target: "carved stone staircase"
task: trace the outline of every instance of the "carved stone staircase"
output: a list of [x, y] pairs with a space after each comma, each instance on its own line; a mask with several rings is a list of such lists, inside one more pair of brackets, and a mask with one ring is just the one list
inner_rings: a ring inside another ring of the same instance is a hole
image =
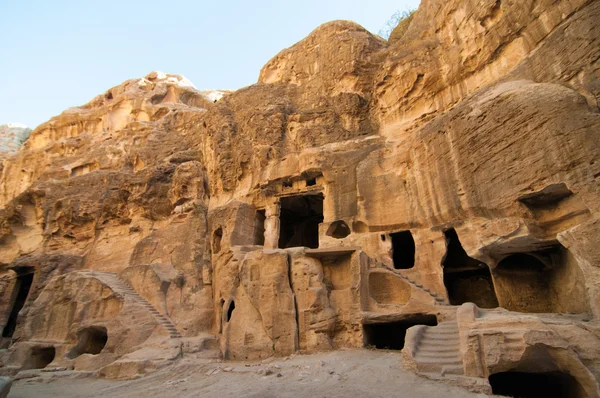
[[429, 288], [425, 287], [421, 284], [420, 284], [406, 276], [384, 264], [378, 261], [377, 260], [377, 265], [392, 272], [396, 275], [400, 277], [405, 280], [414, 287], [418, 289], [422, 290], [427, 293], [434, 298], [436, 304], [446, 304], [445, 299], [438, 296], [437, 292], [432, 292]]
[[79, 272], [96, 278], [104, 283], [108, 286], [115, 292], [129, 298], [134, 302], [146, 308], [154, 317], [157, 322], [167, 330], [171, 338], [183, 338], [173, 323], [168, 317], [162, 314], [153, 306], [136, 292], [128, 283], [123, 280], [115, 273], [96, 271], [89, 271], [85, 270]]
[[425, 328], [416, 346], [414, 354], [414, 359], [416, 363], [418, 372], [425, 374], [433, 374], [441, 376], [450, 375], [464, 375], [462, 356], [460, 350], [460, 342], [458, 326], [456, 320], [441, 322], [438, 326]]
[[402, 278], [404, 279], [410, 284], [415, 287], [424, 291], [434, 298], [436, 304], [445, 304], [445, 299], [441, 297], [438, 296], [437, 293], [433, 292], [428, 288], [427, 287], [423, 287], [423, 285], [416, 282], [412, 280], [406, 276], [399, 273], [395, 273], [398, 275]]

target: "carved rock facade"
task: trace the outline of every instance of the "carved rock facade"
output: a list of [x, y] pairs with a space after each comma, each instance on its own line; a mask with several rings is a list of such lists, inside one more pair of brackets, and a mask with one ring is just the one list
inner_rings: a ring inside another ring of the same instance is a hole
[[155, 73], [113, 88], [81, 107], [70, 109], [34, 130], [22, 149], [4, 161], [0, 183], [0, 322], [3, 328], [3, 373], [55, 365], [96, 371], [107, 377], [132, 377], [184, 355], [249, 360], [293, 353], [370, 346], [403, 350], [404, 365], [431, 378], [441, 378], [482, 391], [502, 392], [515, 376], [555, 379], [572, 396], [599, 396], [600, 227], [600, 3], [593, 1], [423, 1], [404, 35], [390, 45], [352, 22], [336, 21], [321, 26], [302, 41], [278, 54], [263, 67], [257, 84], [222, 96], [218, 101], [190, 87], [181, 76]]

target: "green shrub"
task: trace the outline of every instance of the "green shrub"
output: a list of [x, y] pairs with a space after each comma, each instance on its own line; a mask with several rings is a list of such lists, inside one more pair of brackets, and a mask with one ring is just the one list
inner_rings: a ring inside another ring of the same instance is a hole
[[378, 33], [381, 37], [385, 38], [389, 43], [393, 43], [402, 38], [409, 26], [416, 11], [417, 10], [409, 10], [407, 11], [398, 11], [392, 15], [383, 28]]

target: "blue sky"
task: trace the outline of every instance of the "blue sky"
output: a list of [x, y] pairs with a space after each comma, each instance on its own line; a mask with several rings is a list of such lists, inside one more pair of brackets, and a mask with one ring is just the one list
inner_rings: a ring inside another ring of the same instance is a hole
[[300, 40], [322, 23], [336, 19], [346, 19], [356, 21], [375, 34], [396, 11], [418, 8], [419, 0], [305, 0], [300, 2], [255, 0], [206, 1], [180, 0], [163, 1], [143, 0], [0, 0], [0, 88], [0, 123], [19, 122], [34, 127], [69, 107], [84, 104], [95, 96], [128, 79], [143, 76], [153, 70], [184, 75], [200, 89], [235, 89], [255, 83], [261, 67], [278, 52]]

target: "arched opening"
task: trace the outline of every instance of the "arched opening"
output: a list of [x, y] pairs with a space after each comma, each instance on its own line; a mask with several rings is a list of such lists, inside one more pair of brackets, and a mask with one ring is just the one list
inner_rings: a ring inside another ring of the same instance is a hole
[[83, 354], [97, 355], [102, 351], [106, 344], [108, 339], [107, 330], [104, 326], [93, 326], [82, 329], [78, 332], [77, 339], [77, 345], [71, 349], [67, 356], [69, 359], [73, 359]]
[[221, 244], [223, 233], [221, 226], [214, 231], [213, 236], [213, 253], [216, 254], [220, 252], [221, 248]]
[[53, 361], [55, 357], [55, 349], [53, 346], [47, 347], [41, 347], [37, 346], [31, 348], [30, 356], [24, 365], [22, 369], [43, 369]]
[[571, 375], [557, 371], [551, 372], [533, 373], [513, 371], [496, 373], [489, 376], [489, 381], [492, 388], [493, 394], [507, 396], [517, 398], [581, 398], [585, 396], [583, 388], [577, 380]]
[[319, 238], [318, 229], [319, 225], [323, 220], [323, 200], [324, 198], [322, 194], [309, 194], [307, 195], [301, 195], [285, 197], [281, 198], [280, 205], [280, 225], [279, 248], [301, 247], [318, 248], [319, 244]]
[[392, 245], [392, 251], [393, 265], [395, 269], [409, 269], [414, 267], [415, 263], [415, 243], [411, 232], [407, 230], [390, 234]]
[[340, 239], [347, 237], [351, 232], [349, 227], [346, 222], [342, 220], [338, 220], [330, 224], [330, 225], [325, 235], [335, 238]]
[[500, 305], [508, 310], [533, 313], [585, 313], [588, 309], [583, 278], [578, 264], [573, 256], [559, 244], [552, 247], [539, 251], [528, 253], [517, 253], [509, 255], [502, 259], [493, 271], [494, 280]]
[[34, 273], [27, 273], [29, 274], [18, 275], [13, 293], [13, 305], [7, 322], [2, 332], [2, 338], [11, 338], [13, 335], [17, 325], [18, 315], [25, 303], [32, 285]]
[[228, 323], [231, 319], [232, 314], [235, 309], [235, 302], [232, 300], [229, 305], [227, 312], [227, 315], [225, 319]]
[[403, 349], [405, 342], [405, 338], [407, 329], [413, 326], [420, 325], [437, 326], [437, 318], [433, 315], [416, 314], [404, 320], [394, 322], [367, 324], [363, 324], [363, 337], [365, 347], [372, 346], [378, 349], [382, 349], [399, 350]]
[[461, 244], [457, 234], [453, 228], [444, 232], [447, 244], [447, 248], [446, 255], [443, 262], [444, 283], [448, 293], [450, 304], [455, 305], [460, 305], [467, 302], [471, 302], [482, 308], [493, 308], [498, 307], [498, 303], [489, 267], [484, 263], [468, 256]]

